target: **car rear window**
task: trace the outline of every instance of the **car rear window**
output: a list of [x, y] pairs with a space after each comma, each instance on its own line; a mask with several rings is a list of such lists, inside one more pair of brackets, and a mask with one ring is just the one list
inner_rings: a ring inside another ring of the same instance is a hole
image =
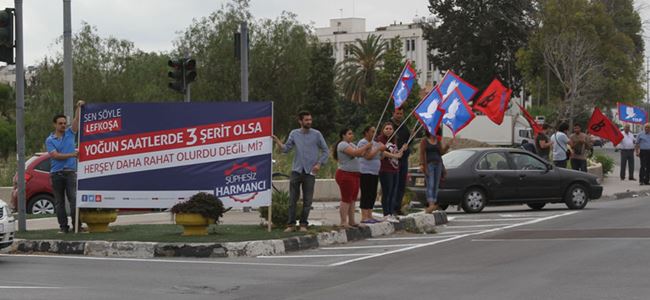
[[456, 168], [463, 164], [469, 158], [477, 152], [473, 150], [455, 150], [443, 155], [443, 161], [445, 168], [450, 169]]
[[49, 172], [50, 170], [50, 159], [45, 159], [37, 165], [34, 169], [37, 170], [45, 172]]

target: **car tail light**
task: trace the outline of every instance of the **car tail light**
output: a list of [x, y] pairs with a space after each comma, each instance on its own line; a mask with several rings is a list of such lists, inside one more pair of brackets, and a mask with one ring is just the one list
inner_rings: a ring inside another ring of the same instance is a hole
[[33, 175], [26, 173], [25, 174], [25, 182], [29, 182], [33, 176]]

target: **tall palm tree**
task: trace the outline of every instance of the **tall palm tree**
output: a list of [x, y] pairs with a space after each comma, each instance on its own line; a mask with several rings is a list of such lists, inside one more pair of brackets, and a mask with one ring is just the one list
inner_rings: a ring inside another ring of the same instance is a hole
[[346, 99], [361, 104], [365, 103], [367, 88], [371, 86], [375, 83], [377, 75], [377, 70], [381, 64], [388, 47], [388, 42], [380, 38], [382, 37], [370, 33], [365, 40], [357, 39], [355, 44], [348, 45], [350, 54], [346, 58], [337, 65], [337, 82], [344, 94]]

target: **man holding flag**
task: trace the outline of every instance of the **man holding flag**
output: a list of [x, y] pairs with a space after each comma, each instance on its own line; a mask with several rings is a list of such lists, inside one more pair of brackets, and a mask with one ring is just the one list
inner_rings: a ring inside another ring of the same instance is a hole
[[399, 107], [394, 109], [393, 115], [390, 121], [393, 124], [394, 128], [399, 128], [395, 134], [397, 142], [397, 148], [402, 149], [406, 147], [401, 158], [399, 160], [399, 169], [397, 193], [395, 208], [395, 210], [399, 216], [404, 214], [401, 210], [402, 199], [405, 193], [408, 170], [408, 159], [410, 155], [410, 145], [409, 141], [411, 136], [411, 131], [404, 125], [400, 126], [404, 120], [404, 111], [402, 107]]

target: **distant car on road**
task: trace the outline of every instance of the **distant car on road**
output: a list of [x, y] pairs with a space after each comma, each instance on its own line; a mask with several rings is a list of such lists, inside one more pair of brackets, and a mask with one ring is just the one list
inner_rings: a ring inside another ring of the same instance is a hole
[[8, 247], [12, 245], [14, 239], [15, 229], [15, 221], [13, 217], [10, 213], [9, 207], [8, 207], [6, 202], [0, 200], [0, 249]]
[[[55, 205], [50, 178], [50, 157], [49, 153], [37, 153], [28, 159], [25, 164], [25, 188], [26, 210], [28, 214], [55, 214]], [[17, 196], [18, 192], [17, 185], [17, 175], [13, 177], [12, 204], [15, 210], [17, 207]]]
[[[536, 155], [520, 149], [508, 148], [474, 148], [454, 150], [444, 155], [443, 159], [447, 174], [445, 180], [441, 182], [441, 186], [438, 196], [438, 204], [444, 210], [450, 205], [460, 205], [466, 213], [478, 213], [487, 205], [527, 204], [530, 208], [537, 210], [541, 209], [548, 203], [564, 203], [571, 209], [583, 209], [589, 200], [601, 198], [603, 188], [596, 176], [587, 173], [556, 167], [546, 162]], [[424, 189], [424, 175], [417, 170], [411, 168], [408, 185], [411, 190], [415, 192], [419, 201], [425, 202]]]

